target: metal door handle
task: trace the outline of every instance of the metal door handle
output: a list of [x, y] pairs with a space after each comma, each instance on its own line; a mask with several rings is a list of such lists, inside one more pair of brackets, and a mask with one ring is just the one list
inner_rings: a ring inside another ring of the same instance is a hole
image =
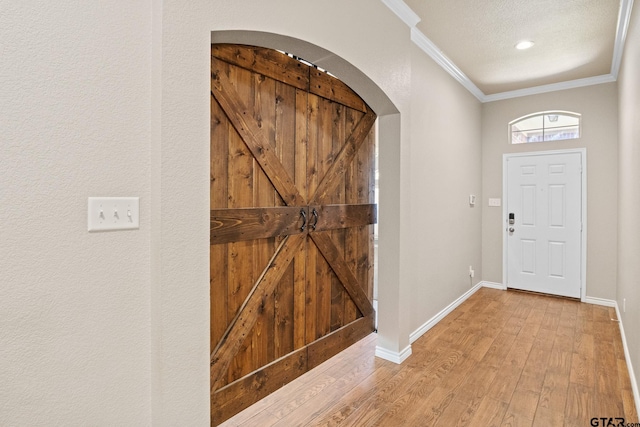
[[515, 228], [513, 227], [509, 227], [508, 231], [511, 233], [513, 233], [515, 230]]
[[312, 210], [312, 214], [315, 219], [314, 223], [312, 224], [310, 224], [310, 228], [314, 230], [315, 230], [318, 223], [319, 216], [317, 211], [315, 208]]
[[306, 215], [306, 211], [303, 209], [301, 209], [300, 214], [303, 220], [303, 223], [300, 229], [300, 231], [304, 231], [306, 227], [306, 221], [307, 223]]

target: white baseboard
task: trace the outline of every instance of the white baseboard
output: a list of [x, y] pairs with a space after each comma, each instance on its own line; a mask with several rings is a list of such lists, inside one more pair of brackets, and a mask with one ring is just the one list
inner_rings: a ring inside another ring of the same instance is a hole
[[383, 348], [378, 346], [376, 346], [375, 352], [375, 356], [394, 363], [398, 364], [402, 364], [412, 353], [411, 345], [408, 345], [405, 349], [399, 352], [394, 352]]
[[636, 379], [631, 360], [623, 325], [622, 320], [617, 302], [613, 300], [616, 313], [617, 317], [623, 346], [624, 352], [633, 392], [636, 409], [636, 411], [640, 410], [640, 395]]
[[484, 287], [496, 289], [501, 290], [506, 290], [507, 288], [504, 284], [500, 283], [485, 281], [483, 281], [479, 283]]
[[430, 329], [434, 326], [447, 315], [482, 287], [482, 281], [473, 287], [468, 291], [450, 304], [429, 320], [417, 329], [414, 332], [410, 334], [410, 343], [414, 342], [423, 335]]
[[595, 297], [589, 297], [587, 296], [581, 301], [585, 303], [597, 305], [609, 307], [617, 307], [617, 302], [613, 300], [604, 299]]

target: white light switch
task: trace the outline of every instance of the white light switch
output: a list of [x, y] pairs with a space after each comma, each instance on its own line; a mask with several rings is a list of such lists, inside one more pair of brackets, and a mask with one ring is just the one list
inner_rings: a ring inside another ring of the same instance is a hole
[[88, 197], [88, 231], [139, 229], [139, 197]]
[[501, 205], [501, 199], [499, 198], [489, 198], [488, 202], [488, 206], [493, 207], [500, 207]]

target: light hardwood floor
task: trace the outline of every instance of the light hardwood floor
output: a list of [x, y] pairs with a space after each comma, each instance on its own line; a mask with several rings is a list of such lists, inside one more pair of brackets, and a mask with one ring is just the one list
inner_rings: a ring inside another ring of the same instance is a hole
[[374, 357], [376, 338], [373, 334], [222, 424], [226, 426], [422, 426], [438, 425], [501, 426], [589, 426], [591, 417], [624, 417], [627, 424], [638, 420], [614, 309], [558, 298], [526, 293], [482, 288], [413, 344], [413, 353], [401, 366]]

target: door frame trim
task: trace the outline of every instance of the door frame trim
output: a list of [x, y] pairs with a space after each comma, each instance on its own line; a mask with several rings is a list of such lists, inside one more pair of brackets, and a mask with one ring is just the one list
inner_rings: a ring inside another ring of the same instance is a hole
[[586, 148], [574, 148], [572, 149], [566, 149], [503, 154], [503, 167], [502, 176], [503, 180], [502, 199], [502, 216], [501, 223], [503, 240], [502, 238], [503, 245], [502, 249], [503, 255], [502, 259], [503, 271], [502, 281], [506, 290], [508, 286], [507, 279], [507, 243], [508, 235], [505, 223], [508, 214], [507, 168], [507, 160], [511, 158], [564, 154], [580, 154], [582, 170], [581, 177], [581, 214], [582, 228], [580, 236], [581, 258], [580, 276], [581, 296], [581, 301], [585, 302], [586, 298], [587, 249], [587, 152]]

